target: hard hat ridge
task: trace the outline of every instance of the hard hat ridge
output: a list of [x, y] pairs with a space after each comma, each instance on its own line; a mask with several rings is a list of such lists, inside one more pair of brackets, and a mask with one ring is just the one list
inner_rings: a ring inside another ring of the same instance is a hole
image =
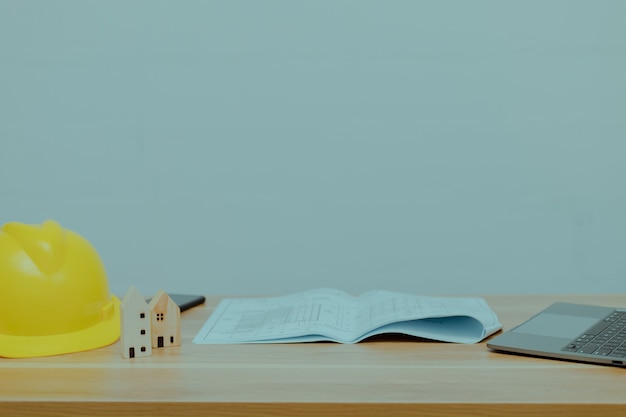
[[65, 231], [56, 221], [48, 220], [41, 225], [33, 225], [14, 222], [8, 223], [3, 226], [2, 230], [14, 239], [43, 274], [49, 275], [57, 271], [64, 262], [66, 246]]

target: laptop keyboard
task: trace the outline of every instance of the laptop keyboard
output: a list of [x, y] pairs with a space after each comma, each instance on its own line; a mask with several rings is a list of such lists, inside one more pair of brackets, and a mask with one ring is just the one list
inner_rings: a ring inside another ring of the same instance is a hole
[[603, 320], [594, 325], [578, 337], [564, 347], [562, 351], [584, 353], [601, 356], [607, 356], [619, 358], [626, 358], [626, 311], [617, 310], [610, 314]]

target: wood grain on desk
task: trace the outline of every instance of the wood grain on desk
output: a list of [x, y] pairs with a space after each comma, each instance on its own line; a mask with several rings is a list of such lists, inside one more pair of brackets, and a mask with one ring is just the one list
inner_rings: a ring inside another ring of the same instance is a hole
[[[208, 297], [207, 305], [182, 314], [183, 345], [178, 348], [155, 349], [151, 357], [126, 360], [121, 357], [118, 344], [88, 352], [36, 359], [0, 359], [0, 416], [104, 416], [221, 415], [234, 416], [293, 415], [308, 416], [331, 415], [414, 415], [433, 416], [438, 415], [493, 416], [497, 415], [576, 416], [589, 415], [626, 416], [626, 369], [508, 355], [490, 352], [483, 343], [468, 345], [423, 342], [401, 337], [379, 338], [353, 345], [329, 343], [253, 345], [193, 345], [191, 341], [217, 303], [217, 298]], [[571, 296], [542, 295], [538, 296], [495, 296], [485, 297], [507, 329], [525, 320], [554, 301], [566, 301], [613, 306], [626, 306], [626, 295], [585, 295]]]

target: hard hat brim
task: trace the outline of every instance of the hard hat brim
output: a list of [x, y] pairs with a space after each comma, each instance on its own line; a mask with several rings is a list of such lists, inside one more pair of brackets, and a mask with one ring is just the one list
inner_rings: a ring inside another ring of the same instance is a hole
[[120, 300], [112, 295], [113, 307], [113, 313], [107, 318], [93, 326], [76, 332], [43, 336], [17, 336], [0, 334], [0, 357], [15, 358], [22, 358], [48, 356], [86, 351], [110, 345], [118, 340], [120, 336]]

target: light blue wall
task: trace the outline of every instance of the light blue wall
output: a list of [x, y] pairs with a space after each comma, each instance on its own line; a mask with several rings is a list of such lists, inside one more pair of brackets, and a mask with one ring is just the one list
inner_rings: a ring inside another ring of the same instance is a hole
[[422, 293], [626, 292], [626, 1], [267, 1], [15, 1], [0, 0], [0, 221], [36, 223], [50, 217], [90, 239], [104, 258], [113, 291], [123, 294], [131, 283], [147, 294], [161, 287], [170, 292], [231, 293], [282, 293], [329, 285], [355, 292], [380, 287]]

